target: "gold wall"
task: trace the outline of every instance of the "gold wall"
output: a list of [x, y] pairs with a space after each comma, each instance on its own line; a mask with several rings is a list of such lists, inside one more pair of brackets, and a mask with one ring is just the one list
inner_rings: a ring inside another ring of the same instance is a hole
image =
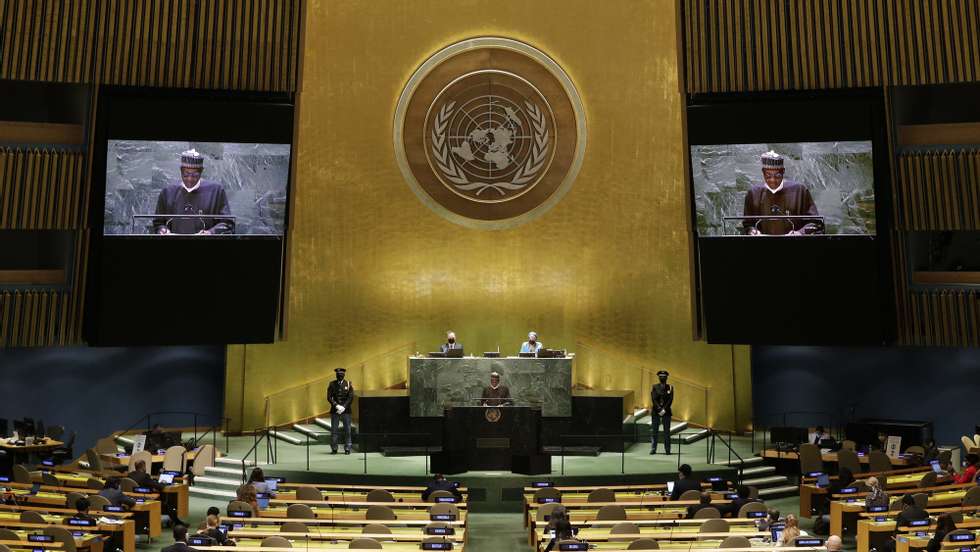
[[[691, 385], [709, 387], [707, 406], [702, 393], [680, 394], [677, 411], [692, 413], [693, 421], [726, 428], [749, 425], [750, 399], [748, 349], [706, 345], [692, 340], [690, 245], [681, 95], [678, 70], [679, 20], [676, 1], [594, 0], [417, 0], [311, 1], [306, 9], [291, 227], [286, 339], [278, 344], [229, 348], [226, 411], [244, 430], [265, 423], [265, 396], [330, 375], [334, 366], [349, 366], [353, 383], [362, 390], [391, 386], [405, 380], [404, 352], [436, 349], [447, 329], [454, 329], [468, 351], [515, 351], [532, 328], [547, 346], [581, 350], [574, 380], [597, 389], [634, 389], [642, 404], [649, 393], [650, 373], [665, 367]], [[403, 180], [395, 161], [391, 136], [395, 104], [405, 81], [430, 54], [460, 39], [488, 34], [522, 40], [546, 52], [566, 70], [582, 95], [588, 120], [588, 149], [579, 177], [564, 199], [543, 216], [517, 228], [493, 231], [468, 229], [448, 222], [423, 205]], [[323, 399], [304, 390], [290, 406], [273, 406], [271, 423], [319, 413]]]

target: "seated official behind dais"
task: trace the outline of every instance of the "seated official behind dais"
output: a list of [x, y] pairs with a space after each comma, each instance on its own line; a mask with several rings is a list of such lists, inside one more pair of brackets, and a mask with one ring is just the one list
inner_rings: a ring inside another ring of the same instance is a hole
[[536, 332], [532, 331], [528, 335], [528, 341], [524, 342], [521, 347], [520, 353], [536, 353], [543, 348], [543, 344], [538, 341], [538, 336]]
[[463, 345], [457, 341], [455, 333], [452, 331], [447, 332], [447, 338], [446, 342], [440, 346], [440, 351], [445, 353], [451, 350], [459, 349], [463, 349]]

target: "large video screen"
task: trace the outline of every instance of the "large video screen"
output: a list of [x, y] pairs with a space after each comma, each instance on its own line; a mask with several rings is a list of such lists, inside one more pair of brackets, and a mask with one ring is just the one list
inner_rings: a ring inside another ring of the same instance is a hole
[[774, 236], [875, 235], [875, 201], [872, 141], [861, 141], [691, 145], [690, 150], [695, 203], [696, 227], [699, 237], [724, 236]]
[[107, 146], [104, 218], [103, 230], [105, 235], [143, 235], [152, 236], [191, 235], [283, 235], [284, 230], [290, 159], [290, 144], [161, 141], [109, 139]]

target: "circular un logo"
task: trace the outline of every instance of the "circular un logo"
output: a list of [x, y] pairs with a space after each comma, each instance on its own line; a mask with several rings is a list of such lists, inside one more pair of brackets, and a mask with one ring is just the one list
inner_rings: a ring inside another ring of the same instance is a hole
[[485, 411], [485, 418], [488, 422], [492, 423], [496, 423], [501, 419], [502, 415], [501, 411], [497, 408], [487, 408]]
[[570, 79], [551, 58], [529, 45], [509, 39], [487, 37], [468, 40], [447, 47], [429, 58], [411, 77], [398, 102], [394, 127], [395, 149], [400, 168], [416, 195], [427, 205], [451, 221], [471, 227], [498, 228], [516, 226], [551, 208], [565, 194], [577, 175], [585, 152], [586, 130], [583, 105]]

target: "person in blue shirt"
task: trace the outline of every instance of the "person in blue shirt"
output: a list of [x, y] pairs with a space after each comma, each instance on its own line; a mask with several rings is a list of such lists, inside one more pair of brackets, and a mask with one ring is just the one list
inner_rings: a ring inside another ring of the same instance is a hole
[[537, 342], [538, 337], [535, 331], [531, 331], [528, 335], [528, 341], [524, 342], [521, 347], [520, 352], [523, 353], [535, 353], [539, 351], [544, 346], [538, 340]]

